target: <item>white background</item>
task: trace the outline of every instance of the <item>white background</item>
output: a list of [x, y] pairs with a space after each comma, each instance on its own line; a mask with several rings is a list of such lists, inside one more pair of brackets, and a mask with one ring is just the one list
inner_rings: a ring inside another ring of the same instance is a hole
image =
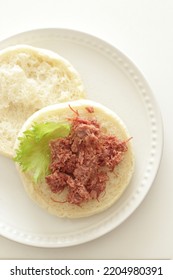
[[173, 258], [173, 144], [173, 129], [172, 129], [173, 109], [173, 1], [169, 0], [31, 0], [27, 1], [23, 0], [0, 0], [0, 41], [14, 34], [24, 31], [37, 28], [58, 27], [70, 28], [83, 31], [97, 36], [105, 40], [114, 45], [132, 59], [148, 81], [154, 93], [160, 107], [164, 124], [164, 147], [163, 156], [157, 177], [152, 187], [144, 201], [132, 215], [122, 224], [117, 228], [99, 239], [84, 244], [69, 248], [51, 249], [38, 248], [22, 245], [4, 238], [0, 236], [0, 259], [120, 259], [166, 259]]

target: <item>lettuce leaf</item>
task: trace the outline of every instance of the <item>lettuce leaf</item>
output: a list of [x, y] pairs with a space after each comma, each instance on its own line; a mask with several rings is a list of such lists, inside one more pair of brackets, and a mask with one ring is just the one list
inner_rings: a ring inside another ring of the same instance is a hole
[[50, 155], [49, 141], [54, 139], [59, 138], [65, 137], [69, 135], [71, 127], [70, 124], [66, 123], [58, 122], [60, 123], [52, 122], [48, 122], [44, 123], [34, 123], [32, 127], [24, 132], [22, 137], [19, 137], [19, 145], [16, 151], [16, 155], [13, 160], [18, 163], [21, 167], [23, 172], [31, 171], [33, 175], [33, 181], [36, 183], [40, 181], [46, 177], [49, 173]]

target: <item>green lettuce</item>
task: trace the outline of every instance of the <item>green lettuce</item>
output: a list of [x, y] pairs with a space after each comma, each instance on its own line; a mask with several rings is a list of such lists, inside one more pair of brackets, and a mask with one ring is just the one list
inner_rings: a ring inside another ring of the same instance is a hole
[[49, 141], [58, 138], [62, 138], [68, 136], [71, 128], [70, 124], [66, 123], [58, 122], [60, 123], [52, 122], [47, 122], [45, 123], [34, 123], [32, 127], [24, 132], [22, 137], [19, 137], [19, 145], [16, 151], [16, 155], [13, 160], [18, 163], [21, 167], [23, 172], [31, 171], [33, 175], [33, 181], [36, 183], [40, 181], [44, 178], [49, 174], [50, 154]]

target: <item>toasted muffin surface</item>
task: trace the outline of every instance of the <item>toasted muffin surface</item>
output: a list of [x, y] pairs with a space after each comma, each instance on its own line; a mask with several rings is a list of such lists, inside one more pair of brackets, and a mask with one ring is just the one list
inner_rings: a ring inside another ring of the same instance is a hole
[[9, 157], [13, 157], [13, 146], [18, 133], [26, 119], [36, 111], [48, 105], [85, 98], [84, 88], [83, 83], [79, 75], [73, 66], [66, 59], [51, 51], [25, 45], [17, 45], [0, 51], [0, 153], [1, 153]]

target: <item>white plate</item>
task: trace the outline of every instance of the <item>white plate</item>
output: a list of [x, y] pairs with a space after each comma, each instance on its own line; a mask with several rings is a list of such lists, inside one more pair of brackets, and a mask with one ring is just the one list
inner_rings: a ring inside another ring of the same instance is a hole
[[63, 29], [41, 29], [22, 33], [12, 37], [0, 43], [0, 49], [12, 45], [21, 43], [49, 49], [59, 53], [71, 62], [81, 75], [88, 93], [88, 98], [92, 99], [101, 103], [113, 110], [121, 117], [126, 124], [130, 133], [133, 137], [134, 148], [136, 164], [134, 176], [127, 190], [114, 206], [102, 213], [89, 218], [74, 220], [64, 219], [60, 219], [50, 215], [33, 203], [28, 197], [23, 188], [15, 168], [14, 163], [10, 160], [1, 156], [0, 163], [0, 234], [8, 238], [29, 245], [44, 247], [62, 247], [80, 244], [99, 237], [105, 234], [115, 228], [125, 220], [140, 204], [149, 190], [156, 175], [161, 157], [162, 149], [162, 123], [158, 107], [151, 91], [147, 83], [139, 71], [129, 59], [114, 47], [103, 41], [90, 35], [75, 31]]

